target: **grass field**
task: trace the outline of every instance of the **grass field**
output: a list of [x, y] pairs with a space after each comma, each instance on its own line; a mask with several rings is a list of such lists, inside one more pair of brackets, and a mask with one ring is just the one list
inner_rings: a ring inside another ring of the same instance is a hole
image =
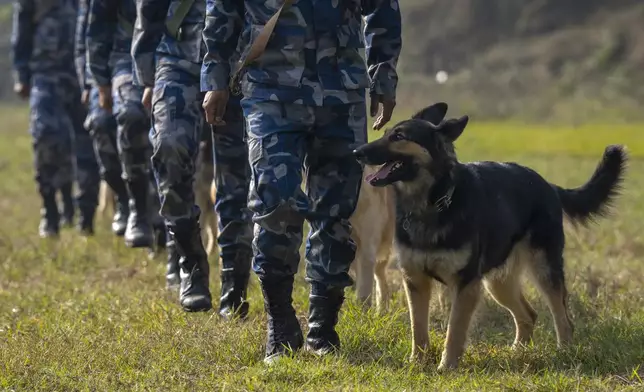
[[[431, 362], [424, 365], [407, 363], [411, 347], [407, 311], [397, 272], [391, 272], [396, 290], [391, 311], [384, 315], [361, 311], [350, 291], [338, 327], [343, 346], [340, 355], [320, 360], [304, 352], [269, 369], [262, 363], [265, 333], [265, 318], [256, 278], [251, 279], [251, 318], [245, 323], [223, 323], [213, 314], [185, 314], [177, 305], [177, 296], [164, 290], [164, 260], [148, 261], [144, 253], [129, 250], [109, 233], [109, 218], [98, 218], [96, 238], [85, 242], [72, 231], [64, 232], [59, 243], [44, 243], [37, 237], [39, 203], [32, 178], [31, 154], [24, 110], [0, 110], [0, 288], [0, 391], [209, 390], [337, 391], [498, 390], [544, 391], [644, 390], [644, 179], [644, 127], [631, 125], [596, 125], [574, 129], [472, 122], [457, 145], [461, 160], [513, 160], [531, 166], [551, 181], [564, 186], [578, 186], [589, 178], [607, 143], [622, 143], [628, 146], [631, 160], [623, 195], [616, 205], [614, 215], [587, 229], [568, 230], [566, 266], [575, 334], [573, 347], [558, 352], [549, 312], [531, 287], [528, 294], [539, 314], [534, 346], [511, 352], [509, 345], [515, 335], [510, 315], [486, 297], [471, 333], [470, 345], [457, 371], [441, 375], [435, 371], [445, 337], [446, 314], [434, 304], [431, 314]], [[308, 288], [300, 274], [294, 302], [304, 326]], [[217, 267], [211, 277], [213, 293], [218, 293]]]

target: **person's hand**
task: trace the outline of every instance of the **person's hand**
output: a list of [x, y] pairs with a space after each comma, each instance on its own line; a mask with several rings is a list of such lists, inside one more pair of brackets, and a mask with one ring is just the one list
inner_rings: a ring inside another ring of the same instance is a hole
[[85, 89], [82, 91], [81, 98], [81, 103], [85, 106], [87, 106], [89, 102], [90, 94], [90, 89]]
[[223, 119], [229, 97], [229, 93], [228, 90], [220, 90], [218, 91], [208, 91], [206, 94], [202, 105], [204, 110], [207, 123], [216, 126], [226, 125]]
[[152, 106], [153, 88], [154, 87], [145, 87], [141, 101], [144, 107], [148, 112], [149, 113], [151, 113]]
[[21, 98], [23, 99], [27, 99], [29, 97], [30, 93], [30, 86], [17, 82], [16, 84], [15, 82], [13, 89], [16, 94]]
[[373, 125], [373, 130], [379, 130], [386, 124], [390, 121], [395, 107], [396, 103], [394, 98], [387, 98], [382, 95], [375, 94], [371, 96], [371, 100], [370, 111], [371, 117], [377, 117]]
[[99, 100], [99, 107], [111, 113], [113, 106], [111, 86], [107, 84], [107, 86], [98, 86]]

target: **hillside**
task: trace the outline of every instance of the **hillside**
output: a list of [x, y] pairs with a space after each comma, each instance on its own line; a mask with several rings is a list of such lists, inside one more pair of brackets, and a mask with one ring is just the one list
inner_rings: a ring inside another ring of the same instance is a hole
[[[578, 122], [612, 119], [641, 120], [644, 116], [640, 103], [644, 101], [644, 22], [644, 2], [636, 0], [401, 0], [404, 25], [404, 48], [400, 63], [401, 77], [400, 106], [416, 108], [438, 99], [449, 101], [455, 111], [465, 111], [479, 118], [501, 118], [516, 117], [535, 120], [551, 119]], [[6, 0], [0, 0], [0, 51], [7, 52], [11, 26], [10, 9]], [[10, 98], [10, 81], [6, 78], [0, 82], [0, 98]], [[436, 83], [435, 74], [443, 69], [450, 76], [445, 84]], [[8, 72], [8, 55], [0, 58], [0, 71]]]
[[[610, 118], [643, 119], [644, 115], [641, 104], [644, 100], [644, 1], [629, 0], [402, 0], [404, 16], [404, 54], [400, 64], [406, 95], [414, 97], [409, 105], [422, 106], [424, 100], [443, 99], [479, 117], [523, 117], [542, 120], [551, 118], [576, 122]], [[440, 85], [434, 81], [434, 74], [444, 69], [450, 76], [446, 84]]]

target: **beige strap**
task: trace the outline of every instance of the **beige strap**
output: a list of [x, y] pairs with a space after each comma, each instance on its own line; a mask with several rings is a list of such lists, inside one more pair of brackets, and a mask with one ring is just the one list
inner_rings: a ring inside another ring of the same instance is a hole
[[232, 76], [230, 82], [230, 88], [234, 95], [239, 94], [239, 77], [243, 68], [257, 59], [264, 53], [265, 49], [277, 22], [283, 10], [284, 10], [291, 6], [295, 0], [284, 0], [283, 3], [274, 15], [270, 18], [254, 41], [253, 41], [246, 57], [237, 63], [237, 67]]

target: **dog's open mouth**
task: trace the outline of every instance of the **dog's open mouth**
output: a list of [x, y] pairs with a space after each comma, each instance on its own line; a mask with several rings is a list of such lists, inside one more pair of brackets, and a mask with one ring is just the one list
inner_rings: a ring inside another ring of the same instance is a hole
[[389, 179], [398, 171], [403, 167], [403, 162], [399, 161], [392, 161], [384, 164], [374, 173], [368, 175], [365, 179], [370, 185], [375, 186], [382, 186], [394, 182]]

